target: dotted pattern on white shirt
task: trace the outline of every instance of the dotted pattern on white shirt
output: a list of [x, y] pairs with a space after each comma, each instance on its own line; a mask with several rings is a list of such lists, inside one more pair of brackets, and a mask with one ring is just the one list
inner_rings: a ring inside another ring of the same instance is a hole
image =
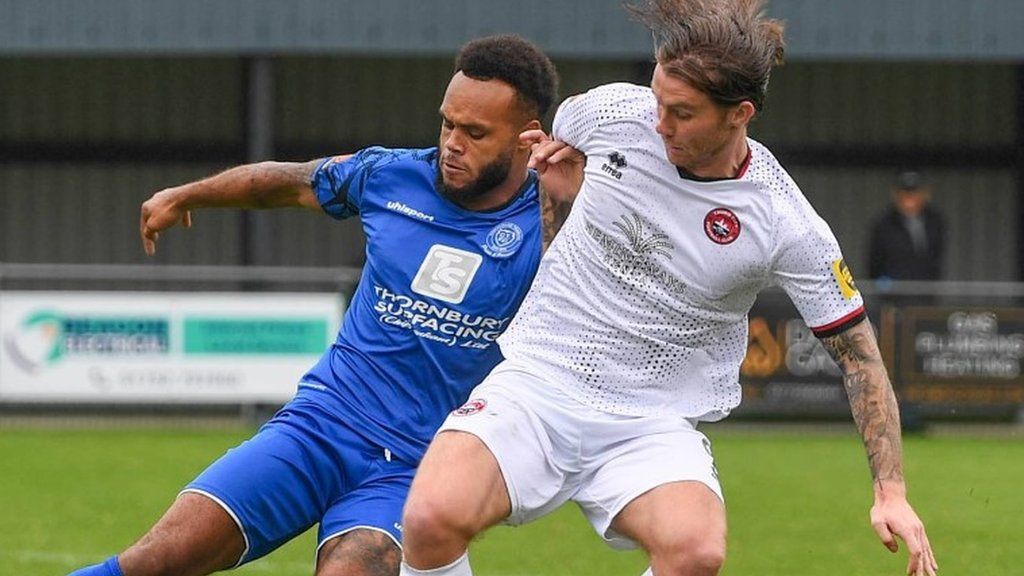
[[[844, 300], [831, 273], [832, 262], [842, 257], [833, 235], [766, 148], [750, 139], [752, 158], [747, 173], [738, 180], [702, 184], [681, 178], [666, 158], [661, 138], [655, 133], [656, 105], [649, 88], [613, 83], [563, 103], [556, 117], [554, 135], [587, 153], [586, 181], [569, 218], [542, 261], [540, 271], [514, 321], [499, 341], [505, 357], [535, 366], [582, 403], [605, 412], [636, 415], [668, 414], [710, 420], [722, 418], [740, 402], [739, 369], [747, 347], [747, 314], [759, 290], [772, 283], [783, 286], [811, 327], [827, 324], [862, 306], [859, 297]], [[733, 243], [721, 247], [705, 236], [704, 216], [715, 207], [727, 207], [739, 217], [742, 232]], [[625, 160], [621, 167], [612, 162], [612, 153]]]

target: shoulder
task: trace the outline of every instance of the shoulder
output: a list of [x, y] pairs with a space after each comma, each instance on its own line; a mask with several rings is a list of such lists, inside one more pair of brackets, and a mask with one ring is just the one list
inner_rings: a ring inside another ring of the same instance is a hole
[[650, 88], [626, 83], [615, 83], [601, 86], [566, 100], [559, 108], [553, 124], [553, 133], [557, 139], [564, 141], [589, 155], [595, 143], [595, 137], [613, 140], [627, 135], [631, 140], [643, 135], [648, 138], [653, 134], [657, 118], [656, 103]]
[[569, 98], [560, 107], [560, 113], [587, 113], [597, 115], [599, 120], [605, 121], [638, 116], [648, 113], [653, 107], [655, 101], [652, 91], [648, 87], [622, 82], [603, 85]]
[[436, 148], [419, 149], [403, 148], [390, 148], [376, 146], [365, 148], [343, 161], [350, 164], [350, 168], [372, 173], [387, 168], [398, 168], [402, 167], [419, 168], [430, 168], [436, 155]]
[[926, 205], [923, 212], [925, 219], [932, 222], [938, 223], [942, 223], [944, 219], [943, 213], [932, 205]]
[[760, 193], [764, 195], [770, 204], [776, 227], [788, 237], [799, 237], [809, 233], [816, 235], [831, 236], [831, 231], [827, 224], [818, 214], [795, 181], [768, 148], [755, 140], [747, 138], [751, 151], [751, 159], [746, 178], [753, 182]]
[[806, 201], [800, 188], [767, 147], [749, 137], [747, 141], [750, 149], [750, 159], [747, 171], [743, 178], [754, 184], [759, 193], [766, 197], [771, 203], [776, 211], [788, 207], [793, 208], [798, 207]]

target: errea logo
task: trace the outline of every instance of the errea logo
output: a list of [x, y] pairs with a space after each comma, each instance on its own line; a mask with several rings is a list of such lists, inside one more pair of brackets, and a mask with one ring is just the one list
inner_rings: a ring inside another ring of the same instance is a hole
[[614, 151], [608, 155], [608, 162], [601, 165], [602, 170], [620, 181], [623, 176], [622, 170], [629, 166], [624, 155], [618, 151]]
[[454, 304], [461, 303], [483, 259], [482, 255], [438, 244], [434, 244], [430, 249], [419, 269], [410, 287], [416, 293]]

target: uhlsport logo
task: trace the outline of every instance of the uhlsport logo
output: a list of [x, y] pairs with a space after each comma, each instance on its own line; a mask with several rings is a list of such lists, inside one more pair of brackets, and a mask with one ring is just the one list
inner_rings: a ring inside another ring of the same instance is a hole
[[416, 293], [454, 304], [458, 304], [462, 302], [483, 259], [482, 255], [438, 244], [434, 244], [430, 249], [412, 283], [411, 288]]
[[628, 164], [625, 156], [621, 153], [617, 151], [614, 151], [608, 155], [608, 162], [601, 165], [602, 170], [620, 181], [623, 176], [622, 170], [628, 167]]
[[169, 321], [162, 318], [138, 317], [76, 317], [66, 316], [50, 311], [39, 311], [27, 316], [17, 329], [4, 335], [3, 346], [15, 365], [29, 373], [54, 364], [66, 357], [85, 356], [133, 356], [168, 353], [169, 347]]
[[471, 399], [451, 413], [454, 416], [469, 416], [480, 412], [488, 405], [485, 399]]
[[489, 256], [502, 259], [510, 257], [515, 254], [523, 243], [524, 235], [522, 229], [516, 224], [512, 222], [502, 222], [491, 229], [486, 238], [485, 243], [482, 248]]
[[738, 217], [730, 210], [726, 208], [716, 208], [708, 212], [704, 220], [704, 230], [709, 239], [718, 244], [723, 245], [729, 244], [737, 239], [741, 231], [741, 226]]
[[423, 212], [398, 201], [389, 201], [386, 205], [388, 209], [423, 221], [432, 222], [435, 220], [434, 216]]

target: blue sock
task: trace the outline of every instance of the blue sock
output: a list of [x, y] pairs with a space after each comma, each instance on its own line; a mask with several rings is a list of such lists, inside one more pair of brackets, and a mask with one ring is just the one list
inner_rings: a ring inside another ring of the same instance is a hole
[[97, 564], [78, 569], [67, 576], [124, 576], [122, 572], [116, 555], [109, 558], [101, 564]]

